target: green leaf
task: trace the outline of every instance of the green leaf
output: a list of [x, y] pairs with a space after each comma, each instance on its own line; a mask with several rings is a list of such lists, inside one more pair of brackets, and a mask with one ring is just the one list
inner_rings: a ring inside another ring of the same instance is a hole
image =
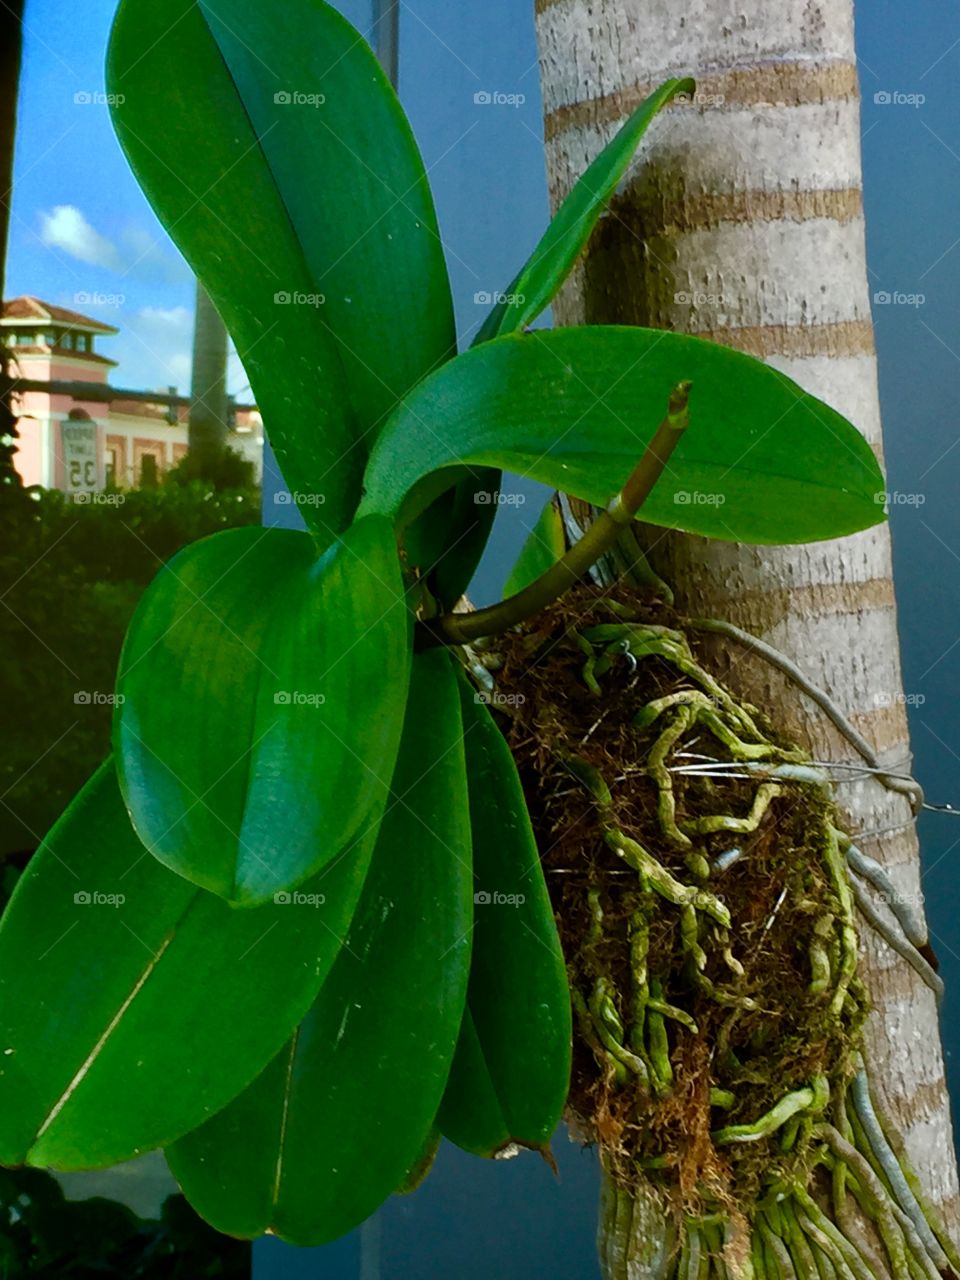
[[504, 598], [519, 592], [538, 578], [563, 556], [566, 550], [566, 541], [562, 514], [552, 496], [545, 504], [536, 523], [523, 544], [519, 555], [504, 585], [503, 594]]
[[479, 694], [463, 679], [461, 689], [474, 854], [475, 916], [468, 1010], [438, 1121], [444, 1135], [473, 1154], [492, 1156], [511, 1143], [545, 1151], [563, 1111], [569, 1086], [571, 1050], [571, 1011], [566, 972], [551, 905], [517, 772], [508, 746]]
[[594, 159], [565, 198], [533, 253], [487, 317], [474, 342], [479, 343], [521, 329], [532, 322], [550, 303], [565, 281], [627, 169], [646, 130], [657, 113], [680, 93], [693, 94], [696, 82], [688, 78], [667, 80], [634, 111], [615, 136]]
[[335, 335], [363, 430], [375, 430], [401, 397], [429, 371], [457, 352], [451, 296], [430, 188], [413, 133], [394, 92], [368, 44], [336, 10], [321, 0], [287, 0], [276, 6], [258, 0], [219, 0], [200, 6], [254, 128], [303, 249], [315, 288], [325, 296], [321, 314]]
[[115, 740], [122, 791], [139, 837], [159, 860], [191, 881], [235, 903], [254, 906], [303, 881], [342, 849], [366, 820], [383, 811], [398, 749], [409, 677], [411, 627], [390, 523], [380, 518], [358, 522], [317, 561], [310, 536], [290, 530], [245, 528], [227, 531], [192, 545], [172, 559], [144, 594], [129, 628], [120, 663]]
[[472, 904], [470, 837], [462, 729], [455, 676], [448, 654], [434, 650], [416, 657], [409, 710], [389, 809], [382, 826], [363, 896], [341, 956], [296, 1035], [263, 1075], [230, 1106], [167, 1151], [171, 1167], [195, 1208], [220, 1230], [249, 1238], [269, 1230], [295, 1244], [314, 1245], [333, 1239], [360, 1223], [400, 1184], [424, 1151], [450, 1066], [463, 1009], [469, 965]]
[[[474, 346], [527, 326], [547, 307], [565, 281], [624, 174], [652, 118], [680, 92], [694, 92], [694, 80], [668, 80], [642, 103], [595, 159], [568, 194], [526, 263], [494, 306], [474, 340]], [[498, 469], [484, 469], [459, 486], [451, 521], [456, 543], [439, 561], [430, 586], [449, 609], [466, 589], [480, 559], [492, 527], [497, 507], [480, 499], [499, 490], [501, 479]]]
[[210, 294], [234, 340], [289, 488], [313, 499], [301, 508], [311, 525], [328, 539], [347, 524], [357, 501], [363, 456], [356, 446], [360, 429], [352, 414], [342, 362], [323, 307], [276, 302], [278, 296], [306, 298], [320, 290], [246, 110], [195, 0], [122, 0], [114, 23], [107, 64], [108, 87], [116, 100], [111, 112], [118, 138], [137, 179], [156, 214]]
[[455, 1056], [437, 1118], [441, 1134], [457, 1146], [473, 1155], [490, 1158], [508, 1150], [513, 1142], [512, 1127], [505, 1114], [508, 1104], [500, 1099], [481, 1045], [468, 1000], [460, 1030]]
[[691, 379], [690, 424], [641, 512], [644, 522], [727, 540], [751, 543], [798, 543], [842, 536], [878, 523], [884, 515], [874, 496], [883, 488], [881, 472], [869, 445], [847, 420], [778, 371], [741, 352], [693, 337], [644, 328], [604, 326], [542, 331], [496, 339], [461, 355], [419, 386], [395, 412], [374, 448], [365, 477], [366, 496], [360, 510], [387, 513], [405, 523], [463, 474], [464, 466], [493, 465], [510, 469], [599, 505], [609, 503], [634, 468], [664, 415], [671, 390], [680, 380]]
[[442, 1139], [441, 1132], [433, 1125], [430, 1130], [425, 1142], [412, 1166], [408, 1169], [402, 1181], [395, 1189], [394, 1194], [399, 1195], [409, 1195], [418, 1189], [426, 1179], [433, 1167]]
[[0, 923], [0, 1162], [77, 1169], [108, 1166], [174, 1140], [225, 1105], [263, 1069], [310, 1006], [338, 951], [360, 894], [373, 843], [368, 837], [304, 887], [305, 900], [239, 912], [166, 869], [143, 849], [131, 827], [109, 762], [85, 787], [32, 858]]

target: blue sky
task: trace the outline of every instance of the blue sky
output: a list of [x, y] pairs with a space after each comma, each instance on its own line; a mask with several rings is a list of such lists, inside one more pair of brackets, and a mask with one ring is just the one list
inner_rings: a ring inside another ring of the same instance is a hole
[[[104, 94], [103, 59], [114, 6], [112, 0], [88, 0], [81, 20], [63, 22], [63, 8], [48, 0], [33, 0], [28, 7], [6, 296], [28, 293], [85, 312], [122, 328], [119, 337], [102, 342], [103, 351], [121, 362], [115, 378], [119, 385], [153, 388], [176, 382], [182, 389], [188, 385], [192, 311], [192, 276], [158, 224], [126, 166], [111, 127], [108, 109], [96, 96]], [[105, 301], [87, 302], [99, 294]], [[243, 385], [236, 372], [237, 389]]]
[[[54, 0], [29, 0], [6, 296], [29, 292], [120, 326], [121, 334], [100, 344], [121, 365], [112, 378], [117, 385], [146, 388], [188, 385], [193, 294], [190, 274], [135, 183], [114, 136], [105, 102], [103, 62], [115, 0], [87, 0], [81, 21], [64, 22], [64, 8]], [[546, 220], [537, 73], [531, 21], [519, 37], [517, 17], [526, 7], [511, 0], [447, 11], [433, 0], [406, 9], [404, 79], [412, 88], [409, 106], [438, 195], [461, 324], [465, 330], [481, 318], [472, 295], [503, 287]], [[482, 88], [525, 97], [519, 108], [477, 108], [471, 98]], [[362, 28], [369, 24], [369, 4], [346, 2], [339, 7]], [[242, 367], [234, 361], [229, 390], [249, 395]]]

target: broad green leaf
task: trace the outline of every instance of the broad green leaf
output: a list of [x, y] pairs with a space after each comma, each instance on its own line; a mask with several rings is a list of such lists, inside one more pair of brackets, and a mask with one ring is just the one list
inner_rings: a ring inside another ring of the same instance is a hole
[[670, 392], [680, 380], [691, 379], [690, 424], [640, 514], [645, 522], [722, 539], [751, 543], [798, 543], [842, 536], [881, 522], [884, 509], [874, 500], [884, 483], [871, 447], [845, 418], [776, 370], [741, 352], [690, 336], [635, 327], [602, 326], [543, 331], [500, 338], [466, 352], [421, 384], [394, 413], [374, 448], [365, 477], [366, 496], [360, 510], [387, 513], [406, 524], [438, 493], [462, 477], [464, 466], [493, 465], [513, 470], [598, 505], [609, 503], [635, 466], [665, 413]]
[[311, 881], [293, 901], [240, 912], [166, 869], [145, 851], [132, 830], [109, 762], [80, 793], [29, 863], [0, 922], [0, 1162], [77, 1169], [109, 1166], [176, 1139], [225, 1105], [263, 1069], [310, 1006], [340, 947], [359, 897], [374, 841], [366, 837]]
[[[695, 90], [693, 79], [667, 80], [640, 105], [571, 189], [527, 262], [494, 306], [476, 336], [473, 346], [524, 328], [546, 308], [565, 281], [626, 170], [652, 118], [679, 93]], [[464, 592], [478, 563], [493, 524], [496, 508], [491, 505], [470, 505], [476, 497], [500, 489], [500, 472], [486, 469], [471, 482], [460, 484], [454, 523], [462, 538], [453, 554], [440, 563], [436, 575], [436, 594], [445, 602], [454, 601]]]
[[441, 1134], [463, 1150], [473, 1155], [490, 1158], [509, 1150], [513, 1141], [512, 1127], [505, 1114], [507, 1104], [501, 1100], [484, 1055], [468, 1001], [464, 1014], [452, 1067], [437, 1118]]
[[475, 922], [467, 1011], [438, 1123], [445, 1136], [474, 1154], [492, 1156], [511, 1143], [544, 1151], [563, 1111], [569, 1086], [571, 1047], [571, 1014], [566, 972], [551, 905], [516, 768], [509, 747], [479, 694], [463, 679], [461, 693], [474, 854]]
[[237, 1101], [167, 1151], [171, 1167], [195, 1208], [220, 1230], [248, 1238], [269, 1231], [299, 1245], [319, 1244], [345, 1233], [369, 1215], [403, 1180], [425, 1149], [452, 1059], [463, 1009], [470, 959], [472, 885], [468, 804], [457, 681], [448, 654], [434, 651], [416, 657], [409, 709], [389, 808], [383, 822], [363, 895], [341, 956], [297, 1033], [263, 1075]]
[[504, 585], [503, 596], [507, 597], [520, 591], [538, 578], [563, 556], [566, 550], [566, 542], [563, 518], [552, 496], [545, 504], [536, 523], [523, 544], [519, 555]]
[[395, 1189], [394, 1194], [401, 1195], [409, 1195], [418, 1189], [426, 1179], [433, 1167], [442, 1139], [441, 1132], [433, 1125], [430, 1130], [424, 1143], [414, 1163], [407, 1171], [402, 1181]]
[[[321, 0], [286, 0], [281, 4], [265, 4], [263, 0], [221, 0], [199, 4], [254, 128], [303, 249], [315, 289], [325, 296], [320, 311], [335, 336], [363, 430], [374, 432], [399, 399], [428, 372], [456, 352], [450, 288], [430, 189], [413, 133], [394, 92], [368, 44], [336, 10]], [[163, 0], [163, 9], [184, 0]]]
[[666, 81], [635, 110], [615, 136], [594, 159], [563, 201], [531, 256], [488, 315], [476, 339], [478, 343], [521, 329], [532, 322], [550, 303], [566, 279], [628, 167], [647, 128], [657, 113], [680, 93], [693, 94], [696, 83], [691, 79], [671, 79]]
[[410, 623], [391, 526], [382, 518], [357, 522], [317, 561], [310, 535], [287, 530], [248, 528], [227, 531], [187, 547], [164, 568], [144, 595], [131, 623], [120, 661], [115, 739], [122, 790], [138, 835], [159, 861], [198, 885], [241, 905], [256, 905], [300, 883], [341, 850], [365, 822], [384, 809], [399, 742], [409, 677]]
[[[285, 199], [222, 57], [195, 0], [122, 0], [114, 23], [107, 65], [108, 88], [117, 100], [111, 111], [117, 134], [135, 176], [159, 218], [211, 296], [233, 337], [288, 485], [311, 525], [328, 539], [347, 524], [358, 499], [364, 452], [355, 446], [361, 430], [350, 408], [348, 385], [326, 307], [307, 303], [323, 290], [291, 223]], [[308, 110], [287, 106], [282, 109], [301, 120]], [[305, 146], [299, 164], [305, 169], [310, 153]], [[296, 77], [287, 57], [281, 65]]]

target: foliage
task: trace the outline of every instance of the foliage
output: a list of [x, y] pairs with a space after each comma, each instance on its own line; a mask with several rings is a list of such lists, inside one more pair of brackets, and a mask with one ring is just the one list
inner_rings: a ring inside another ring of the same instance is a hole
[[[382, 814], [402, 728], [404, 690], [410, 675], [410, 625], [390, 523], [376, 516], [356, 522], [318, 561], [309, 535], [289, 530], [244, 529], [201, 541], [183, 551], [161, 572], [131, 624], [121, 657], [115, 735], [121, 790], [138, 813], [140, 837], [165, 865], [229, 900], [251, 906], [262, 903], [314, 873], [350, 844], [364, 822]], [[177, 698], [155, 697], [157, 689], [177, 689]], [[342, 630], [354, 640], [344, 648]]]
[[[196, 1277], [220, 1277], [224, 1280], [246, 1280], [250, 1269], [249, 1246], [218, 1234], [199, 1217], [182, 1196], [167, 1196], [157, 1220], [139, 1218], [125, 1205], [101, 1196], [68, 1201], [58, 1181], [46, 1171], [28, 1168], [0, 1169], [0, 1270], [4, 1276], [73, 1277], [104, 1276], [124, 1280], [192, 1280]], [[28, 859], [5, 859], [0, 899], [5, 906]]]
[[839, 414], [777, 372], [739, 352], [687, 336], [632, 327], [588, 326], [496, 339], [456, 359], [419, 385], [394, 411], [370, 456], [360, 513], [387, 512], [407, 524], [457, 469], [490, 464], [507, 467], [602, 506], [617, 492], [661, 419], [668, 392], [680, 373], [694, 381], [690, 410], [694, 423], [671, 455], [667, 472], [643, 506], [645, 522], [713, 537], [756, 543], [802, 542], [852, 533], [883, 518], [875, 498], [880, 475], [871, 448]]
[[277, 10], [257, 0], [230, 0], [215, 13], [201, 0], [122, 0], [108, 56], [117, 132], [143, 188], [230, 327], [307, 533], [229, 531], [192, 546], [159, 574], [136, 610], [120, 666], [114, 762], [105, 764], [54, 828], [0, 925], [3, 1038], [16, 1052], [0, 1076], [0, 1157], [70, 1169], [100, 1164], [165, 1144], [192, 1200], [213, 1223], [249, 1236], [269, 1229], [297, 1243], [319, 1243], [352, 1228], [429, 1160], [438, 1127], [469, 1150], [492, 1156], [524, 1146], [545, 1151], [567, 1095], [571, 1009], [557, 933], [514, 763], [474, 686], [457, 695], [469, 655], [429, 649], [415, 623], [455, 604], [484, 545], [501, 466], [515, 467], [597, 505], [614, 499], [651, 443], [671, 391], [693, 378], [692, 426], [642, 513], [645, 521], [715, 537], [771, 542], [839, 536], [881, 520], [878, 464], [850, 423], [766, 365], [705, 341], [637, 328], [523, 333], [561, 286], [654, 115], [691, 82], [670, 80], [640, 108], [572, 192], [517, 279], [525, 297], [494, 312], [474, 350], [455, 356], [449, 286], [425, 172], [401, 108], [365, 42], [323, 0], [292, 0]]
[[11, 729], [5, 741], [0, 808], [0, 853], [33, 848], [109, 748], [112, 693], [123, 636], [139, 596], [160, 565], [186, 543], [228, 527], [258, 520], [259, 497], [253, 489], [219, 494], [204, 486], [163, 486], [109, 495], [122, 501], [76, 504], [57, 491], [28, 490], [13, 485], [0, 488], [0, 638], [5, 659], [2, 719]]
[[171, 1196], [164, 1203], [159, 1221], [141, 1220], [122, 1204], [100, 1197], [67, 1202], [57, 1181], [50, 1174], [34, 1169], [0, 1170], [0, 1267], [4, 1276], [58, 1278], [112, 1277], [116, 1280], [198, 1280], [202, 1277], [217, 1277], [221, 1280], [244, 1280], [249, 1274], [249, 1246], [217, 1234], [200, 1219], [181, 1196]]
[[236, 450], [228, 447], [209, 450], [192, 447], [165, 476], [165, 484], [192, 485], [198, 483], [218, 491], [250, 490], [254, 488], [254, 465]]

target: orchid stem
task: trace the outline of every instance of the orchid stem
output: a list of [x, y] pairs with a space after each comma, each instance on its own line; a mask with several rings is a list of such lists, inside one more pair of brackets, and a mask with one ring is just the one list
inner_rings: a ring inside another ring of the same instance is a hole
[[618, 494], [575, 544], [539, 578], [517, 593], [494, 605], [468, 613], [450, 613], [420, 622], [421, 645], [463, 645], [482, 638], [503, 633], [545, 608], [581, 579], [596, 562], [613, 548], [624, 529], [628, 528], [662, 474], [689, 422], [688, 407], [690, 381], [678, 383], [671, 394], [667, 412], [637, 465]]

